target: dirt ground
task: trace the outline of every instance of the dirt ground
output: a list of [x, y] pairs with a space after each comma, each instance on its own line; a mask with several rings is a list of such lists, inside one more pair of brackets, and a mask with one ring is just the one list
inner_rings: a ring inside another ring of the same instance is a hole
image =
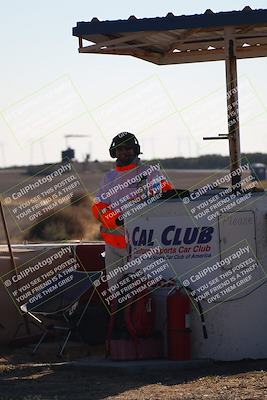
[[6, 352], [0, 359], [0, 400], [61, 400], [65, 399], [72, 400], [162, 400], [255, 400], [267, 399], [267, 360], [250, 360], [239, 362], [218, 362], [205, 367], [192, 370], [162, 370], [134, 373], [122, 369], [116, 370], [95, 370], [91, 367], [70, 365], [62, 362], [82, 358], [88, 355], [88, 348], [74, 347], [68, 347], [65, 357], [61, 360], [55, 357], [54, 346], [45, 345], [42, 353], [34, 357], [30, 356], [30, 348], [26, 347]]

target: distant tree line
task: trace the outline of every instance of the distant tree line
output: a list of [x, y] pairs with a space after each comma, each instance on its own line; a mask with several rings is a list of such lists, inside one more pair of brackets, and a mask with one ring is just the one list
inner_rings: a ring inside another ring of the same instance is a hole
[[[168, 169], [221, 169], [225, 168], [229, 165], [230, 161], [229, 156], [223, 156], [216, 154], [209, 155], [205, 155], [193, 158], [187, 158], [181, 157], [169, 158], [153, 160], [155, 162], [159, 160], [163, 168]], [[54, 170], [55, 166], [54, 164], [44, 164], [42, 165], [32, 165], [25, 167], [12, 167], [19, 169], [26, 168], [25, 174], [29, 175], [33, 175], [38, 174], [42, 175], [47, 174]], [[267, 165], [267, 153], [242, 153], [241, 157], [242, 159], [242, 164], [251, 163], [262, 163]], [[100, 171], [105, 171], [110, 169], [114, 167], [114, 162], [110, 161], [97, 161], [87, 163], [89, 167], [97, 164]], [[82, 171], [82, 163], [75, 162], [75, 169], [80, 172]], [[147, 162], [151, 162], [151, 160], [143, 160], [143, 161]]]
[[[229, 156], [223, 156], [214, 154], [212, 155], [204, 155], [199, 157], [193, 158], [187, 158], [181, 157], [162, 159], [161, 162], [163, 168], [170, 169], [220, 169], [224, 168], [228, 166], [230, 162]], [[255, 163], [262, 163], [267, 165], [267, 154], [261, 153], [242, 153], [242, 164], [246, 164], [248, 161], [250, 164]]]

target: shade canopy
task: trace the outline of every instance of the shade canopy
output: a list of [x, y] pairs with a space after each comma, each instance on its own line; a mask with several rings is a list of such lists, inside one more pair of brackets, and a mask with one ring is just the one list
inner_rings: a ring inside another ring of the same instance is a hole
[[225, 46], [225, 31], [228, 27], [232, 27], [231, 37], [235, 42], [235, 57], [239, 59], [267, 56], [267, 9], [253, 10], [248, 6], [241, 11], [221, 12], [217, 13], [207, 10], [204, 14], [185, 16], [174, 16], [171, 12], [164, 17], [136, 19], [133, 15], [126, 20], [100, 21], [95, 17], [89, 22], [78, 22], [77, 26], [73, 28], [73, 35], [79, 37], [79, 53], [87, 53], [129, 55], [160, 65], [200, 62], [222, 60], [226, 59]]
[[[176, 16], [171, 13], [164, 17], [137, 19], [134, 15], [125, 20], [103, 21], [93, 18], [91, 22], [79, 22], [73, 30], [73, 35], [79, 37], [79, 53], [87, 53], [129, 55], [160, 65], [178, 64], [225, 60], [228, 134], [205, 138], [209, 140], [220, 139], [225, 139], [229, 140], [230, 168], [231, 173], [239, 169], [241, 161], [239, 112], [238, 99], [237, 59], [243, 59], [267, 56], [267, 9], [253, 10], [248, 5], [241, 11], [220, 12], [216, 13], [209, 9], [203, 14], [187, 16]], [[241, 182], [241, 173], [232, 174], [232, 187], [234, 188]]]

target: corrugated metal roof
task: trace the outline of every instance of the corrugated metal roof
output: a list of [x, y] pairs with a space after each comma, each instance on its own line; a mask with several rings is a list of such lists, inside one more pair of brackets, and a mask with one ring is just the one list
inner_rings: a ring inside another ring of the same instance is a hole
[[252, 10], [248, 5], [241, 11], [220, 12], [216, 13], [209, 9], [203, 14], [187, 15], [175, 16], [170, 12], [165, 17], [145, 18], [141, 18], [139, 19], [134, 16], [130, 16], [127, 20], [100, 21], [95, 17], [89, 22], [78, 22], [76, 27], [73, 28], [73, 35], [78, 36], [92, 34], [112, 34], [124, 32], [134, 32], [143, 31], [183, 29], [203, 28], [242, 24], [267, 23], [267, 9]]
[[[241, 11], [235, 11], [214, 13], [209, 9], [203, 14], [175, 16], [169, 12], [165, 17], [147, 18], [137, 19], [134, 15], [125, 20], [101, 21], [94, 17], [90, 22], [78, 22], [73, 31], [73, 35], [79, 37], [79, 52], [84, 53], [131, 55], [158, 64], [166, 64], [220, 60], [225, 59], [224, 48], [225, 33], [227, 28], [233, 27], [231, 36], [236, 42], [236, 58], [245, 58], [267, 56], [267, 9], [253, 10], [247, 6]], [[84, 39], [89, 42], [86, 47], [83, 43]]]

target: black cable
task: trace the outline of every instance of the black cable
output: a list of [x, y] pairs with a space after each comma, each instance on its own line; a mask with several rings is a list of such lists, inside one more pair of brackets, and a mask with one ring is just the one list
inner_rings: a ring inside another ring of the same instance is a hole
[[[208, 337], [206, 326], [205, 320], [202, 307], [200, 302], [197, 302], [195, 301], [197, 304], [199, 311], [202, 324], [203, 335], [206, 340]], [[191, 288], [187, 287], [185, 290], [187, 291], [188, 290], [190, 295], [193, 300], [195, 300], [191, 293], [193, 290]]]

